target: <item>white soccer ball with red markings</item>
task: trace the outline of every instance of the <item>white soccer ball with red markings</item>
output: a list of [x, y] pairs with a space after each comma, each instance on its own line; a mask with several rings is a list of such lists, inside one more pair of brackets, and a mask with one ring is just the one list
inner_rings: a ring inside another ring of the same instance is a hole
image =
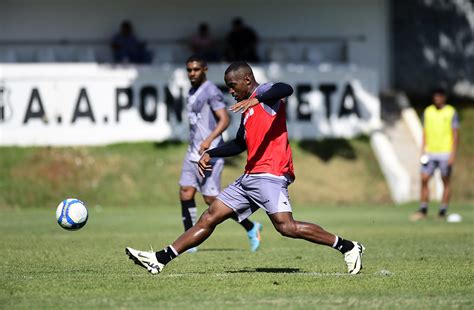
[[58, 206], [56, 212], [56, 218], [59, 225], [63, 228], [67, 230], [77, 230], [83, 227], [87, 223], [88, 217], [88, 211], [85, 205], [81, 200], [73, 198], [69, 198], [62, 201]]

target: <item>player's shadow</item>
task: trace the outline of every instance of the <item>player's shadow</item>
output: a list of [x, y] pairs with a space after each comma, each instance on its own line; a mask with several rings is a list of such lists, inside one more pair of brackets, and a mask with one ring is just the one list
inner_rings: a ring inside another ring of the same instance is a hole
[[[303, 140], [298, 143], [301, 149], [312, 154], [316, 156], [325, 162], [328, 162], [335, 157], [340, 157], [345, 159], [354, 160], [358, 157], [353, 147], [350, 142], [346, 139], [338, 138], [329, 138], [331, 139], [317, 140]], [[357, 139], [363, 139], [362, 137]]]
[[201, 249], [200, 247], [199, 252], [217, 252], [234, 251], [244, 251], [243, 249], [231, 248], [211, 248]]
[[257, 268], [253, 269], [249, 269], [235, 270], [226, 271], [226, 273], [297, 273], [302, 271], [298, 268]]

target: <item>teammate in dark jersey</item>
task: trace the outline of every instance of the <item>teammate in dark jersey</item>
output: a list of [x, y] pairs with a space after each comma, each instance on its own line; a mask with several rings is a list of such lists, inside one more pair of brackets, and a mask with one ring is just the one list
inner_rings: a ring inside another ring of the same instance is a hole
[[283, 99], [291, 95], [293, 90], [288, 84], [280, 83], [259, 85], [255, 80], [252, 70], [246, 62], [237, 62], [230, 65], [225, 72], [225, 81], [232, 95], [238, 103], [230, 107], [230, 111], [242, 113], [240, 128], [235, 139], [220, 146], [205, 152], [198, 163], [202, 174], [212, 169], [211, 158], [233, 156], [247, 150], [247, 164], [243, 175], [219, 194], [217, 198], [203, 214], [195, 225], [184, 233], [172, 244], [158, 252], [145, 252], [126, 247], [126, 254], [138, 264], [153, 274], [160, 273], [167, 263], [188, 249], [199, 245], [211, 235], [217, 225], [236, 214], [241, 221], [260, 208], [265, 210], [277, 231], [286, 237], [304, 239], [314, 243], [333, 247], [342, 253], [350, 274], [358, 274], [362, 268], [361, 260], [364, 249], [363, 245], [337, 236], [326, 231], [318, 225], [294, 220], [288, 196], [288, 185], [295, 180], [292, 159], [286, 126], [285, 103]]

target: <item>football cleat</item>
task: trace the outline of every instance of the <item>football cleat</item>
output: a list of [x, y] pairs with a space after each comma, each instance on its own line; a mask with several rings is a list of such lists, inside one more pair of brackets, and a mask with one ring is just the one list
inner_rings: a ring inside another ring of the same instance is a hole
[[250, 245], [250, 250], [253, 252], [257, 251], [259, 249], [261, 241], [261, 235], [260, 233], [262, 229], [262, 224], [255, 221], [254, 226], [249, 232], [248, 230], [247, 234], [249, 239]]
[[365, 250], [365, 247], [361, 244], [357, 242], [353, 242], [354, 245], [353, 249], [345, 253], [344, 254], [344, 259], [347, 265], [349, 274], [358, 274], [362, 268], [362, 256]]
[[186, 253], [196, 253], [198, 251], [198, 247], [193, 247], [187, 250], [186, 249]]
[[128, 255], [129, 259], [131, 259], [138, 265], [145, 268], [153, 275], [157, 274], [161, 272], [165, 265], [159, 262], [156, 257], [155, 252], [149, 252], [136, 250], [132, 248], [128, 247], [125, 249], [125, 253]]

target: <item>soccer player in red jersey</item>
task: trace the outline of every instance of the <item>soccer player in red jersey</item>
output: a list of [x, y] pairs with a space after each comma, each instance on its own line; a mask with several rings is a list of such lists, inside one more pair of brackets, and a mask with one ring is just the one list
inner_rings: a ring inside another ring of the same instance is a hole
[[159, 252], [145, 252], [126, 247], [126, 253], [130, 258], [153, 274], [160, 273], [166, 264], [183, 252], [204, 242], [212, 233], [217, 225], [230, 218], [237, 216], [240, 222], [260, 208], [265, 210], [276, 230], [286, 237], [302, 239], [318, 244], [332, 247], [343, 253], [349, 274], [358, 274], [362, 268], [362, 256], [364, 249], [363, 244], [345, 239], [328, 232], [316, 224], [294, 220], [288, 194], [288, 187], [295, 179], [291, 149], [289, 144], [286, 123], [285, 103], [284, 99], [293, 93], [292, 87], [284, 83], [268, 83], [260, 85], [256, 82], [251, 68], [246, 62], [234, 62], [227, 68], [224, 79], [237, 103], [230, 107], [230, 111], [242, 113], [240, 128], [235, 139], [204, 153], [199, 162], [199, 168], [202, 174], [212, 168], [210, 162], [212, 158], [233, 156], [247, 150], [247, 163], [244, 170], [244, 174], [220, 193], [217, 198], [203, 214], [195, 225], [189, 229], [170, 245]]

